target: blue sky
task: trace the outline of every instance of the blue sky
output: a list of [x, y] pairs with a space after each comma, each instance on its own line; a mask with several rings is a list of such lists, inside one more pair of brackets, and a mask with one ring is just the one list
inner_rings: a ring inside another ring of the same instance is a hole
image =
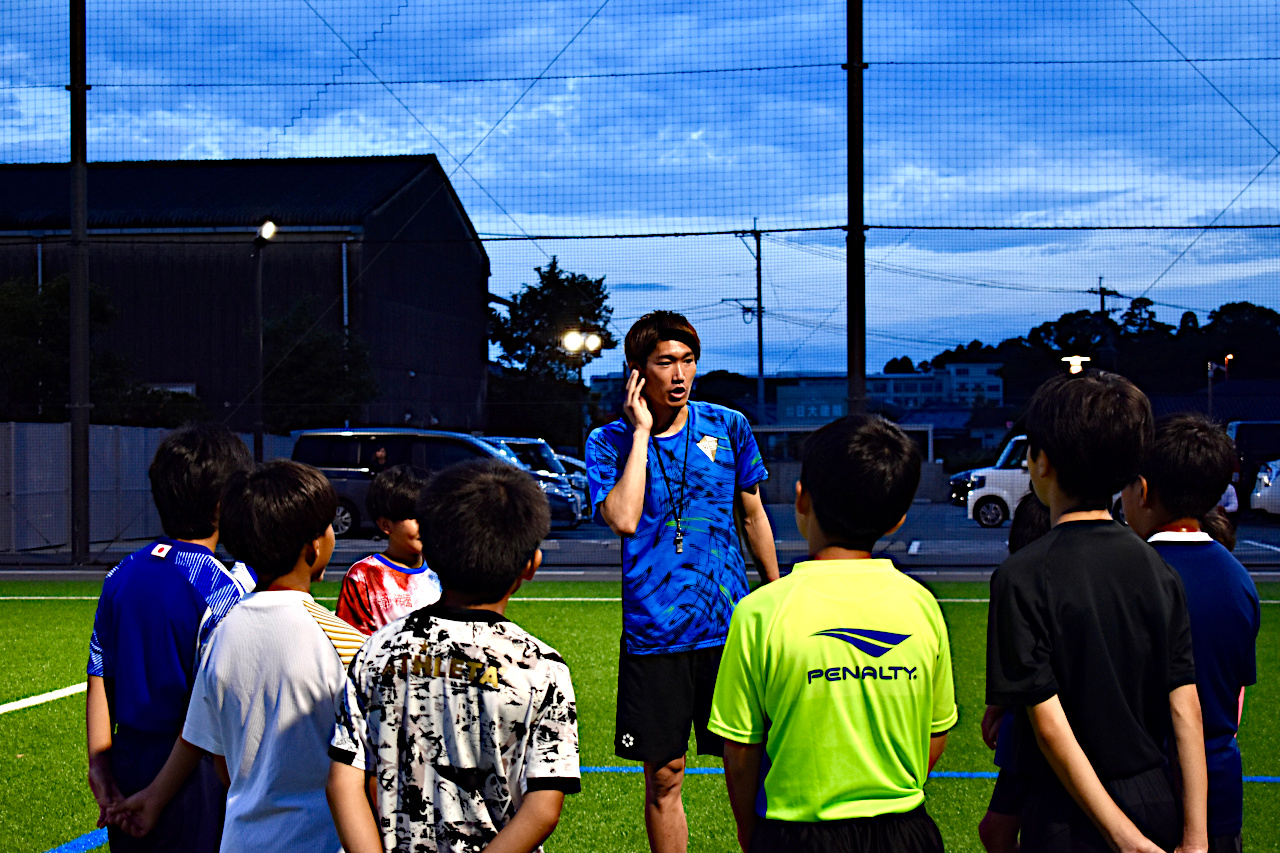
[[[844, 2], [638, 2], [395, 0], [238, 0], [177, 6], [152, 0], [108, 0], [90, 5], [90, 157], [101, 160], [437, 153], [481, 233], [583, 235], [750, 229], [837, 227], [848, 221]], [[975, 3], [865, 0], [865, 220], [875, 226], [868, 234], [868, 368], [902, 353], [918, 359], [975, 337], [993, 343], [1067, 311], [1097, 305], [1083, 290], [1098, 282], [1132, 297], [1146, 292], [1165, 321], [1242, 298], [1277, 307], [1278, 236], [1272, 231], [936, 231], [928, 227], [1189, 226], [1280, 223], [1280, 160], [1264, 170], [1280, 144], [1280, 11], [1272, 3], [1078, 0]], [[755, 371], [755, 330], [728, 299], [754, 296], [754, 258], [736, 236], [655, 240], [490, 242], [493, 293], [511, 294], [553, 253], [572, 271], [607, 276], [619, 333], [644, 310], [666, 306], [688, 312], [707, 340], [702, 367]], [[839, 371], [844, 365], [844, 232], [773, 234], [764, 244], [766, 371]], [[21, 0], [0, 22], [0, 159], [50, 162], [66, 158], [65, 3]], [[609, 356], [596, 369], [617, 369], [619, 357]]]

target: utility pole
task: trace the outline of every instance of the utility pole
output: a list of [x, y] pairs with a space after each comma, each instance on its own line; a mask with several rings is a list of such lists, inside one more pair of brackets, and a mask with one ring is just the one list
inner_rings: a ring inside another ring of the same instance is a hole
[[763, 319], [762, 286], [761, 233], [758, 228], [758, 219], [753, 218], [753, 235], [755, 243], [756, 278], [756, 315], [757, 337], [757, 424], [766, 424], [765, 409], [765, 391], [763, 349]]
[[1112, 289], [1103, 288], [1103, 284], [1104, 276], [1098, 276], [1098, 286], [1095, 288], [1090, 288], [1083, 292], [1092, 294], [1095, 293], [1099, 295], [1099, 313], [1106, 314], [1107, 310], [1105, 301], [1107, 296], [1121, 297], [1124, 295]]
[[865, 252], [865, 229], [863, 203], [863, 74], [865, 67], [862, 51], [862, 3], [847, 3], [847, 53], [845, 67], [847, 77], [848, 167], [848, 228], [846, 234], [846, 293], [847, 379], [848, 413], [857, 413], [866, 411], [865, 377], [866, 371]]
[[89, 552], [89, 423], [91, 406], [89, 396], [89, 331], [87, 231], [87, 152], [86, 7], [86, 0], [70, 0], [70, 85], [66, 86], [70, 94], [71, 239], [70, 298], [70, 397], [69, 404], [70, 436], [71, 550], [73, 563], [79, 565], [87, 563]]

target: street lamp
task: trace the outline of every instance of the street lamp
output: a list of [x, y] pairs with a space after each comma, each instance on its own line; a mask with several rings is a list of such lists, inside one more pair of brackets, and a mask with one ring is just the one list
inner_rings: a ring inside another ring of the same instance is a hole
[[255, 281], [255, 305], [254, 328], [256, 347], [255, 365], [256, 383], [254, 389], [254, 460], [260, 464], [263, 460], [263, 430], [264, 426], [263, 407], [263, 310], [262, 306], [263, 252], [267, 244], [277, 234], [277, 226], [268, 219], [257, 230], [253, 243], [256, 262]]
[[1083, 363], [1091, 361], [1090, 357], [1072, 355], [1072, 356], [1061, 357], [1061, 361], [1069, 363], [1069, 373], [1076, 374], [1083, 372]]
[[[589, 358], [599, 353], [603, 345], [603, 340], [597, 332], [589, 330], [570, 329], [564, 333], [561, 339], [561, 346], [569, 355], [572, 361], [576, 363], [577, 367], [579, 385], [583, 385], [583, 367]], [[586, 397], [583, 393], [581, 408], [582, 432], [582, 445], [585, 451], [586, 430], [588, 423], [588, 414]]]

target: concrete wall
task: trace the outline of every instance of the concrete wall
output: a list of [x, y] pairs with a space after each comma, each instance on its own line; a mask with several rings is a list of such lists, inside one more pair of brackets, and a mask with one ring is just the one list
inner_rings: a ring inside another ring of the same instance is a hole
[[[69, 543], [69, 491], [70, 424], [0, 423], [0, 553], [63, 548]], [[162, 534], [159, 518], [151, 500], [147, 470], [154, 452], [167, 431], [162, 429], [93, 425], [90, 430], [90, 542], [104, 545], [119, 540], [149, 538]], [[292, 454], [293, 438], [264, 435], [264, 458], [287, 458]], [[252, 446], [252, 435], [241, 435], [247, 446]]]

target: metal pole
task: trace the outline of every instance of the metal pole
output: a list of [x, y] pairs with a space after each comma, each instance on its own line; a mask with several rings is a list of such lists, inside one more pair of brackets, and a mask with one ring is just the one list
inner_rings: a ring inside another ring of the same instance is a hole
[[756, 309], [757, 345], [757, 424], [766, 424], [765, 403], [765, 392], [763, 346], [763, 320], [762, 285], [761, 233], [756, 227], [757, 221], [753, 219], [753, 234], [755, 242], [756, 278]]
[[863, 93], [862, 6], [860, 2], [847, 4], [847, 78], [849, 161], [848, 198], [847, 264], [846, 277], [848, 412], [853, 413], [866, 411], [865, 226], [863, 204]]
[[89, 430], [90, 410], [88, 276], [87, 240], [87, 132], [86, 29], [85, 0], [70, 0], [70, 131], [71, 199], [70, 340], [70, 444], [71, 540], [72, 562], [78, 565], [87, 562], [89, 554], [90, 495], [89, 470]]
[[1213, 362], [1209, 362], [1207, 368], [1207, 415], [1211, 420], [1213, 417], [1213, 380], [1214, 366]]
[[263, 262], [264, 246], [255, 246], [256, 252], [254, 334], [256, 343], [255, 358], [254, 421], [253, 429], [254, 459], [260, 464], [263, 460], [263, 299]]

